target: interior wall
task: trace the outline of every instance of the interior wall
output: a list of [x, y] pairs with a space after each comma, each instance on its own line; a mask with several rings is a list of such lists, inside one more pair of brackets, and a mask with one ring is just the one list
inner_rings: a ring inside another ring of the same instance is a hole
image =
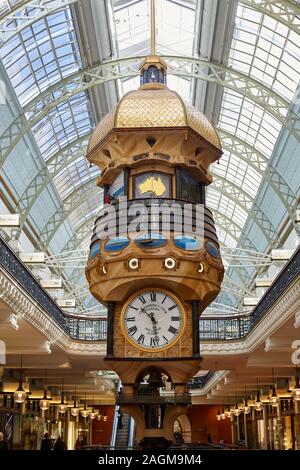
[[106, 422], [102, 421], [104, 420], [98, 421], [97, 419], [93, 420], [92, 431], [92, 436], [91, 441], [92, 445], [108, 445], [110, 444], [114, 414], [115, 407], [113, 405], [109, 406], [105, 406], [95, 407], [95, 409], [98, 409], [100, 414], [106, 414], [108, 418]]
[[187, 415], [191, 425], [192, 437], [192, 443], [207, 442], [209, 433], [214, 443], [219, 443], [222, 439], [227, 443], [231, 443], [231, 426], [230, 421], [228, 418], [218, 421], [216, 417], [221, 408], [214, 405], [193, 405], [188, 411]]

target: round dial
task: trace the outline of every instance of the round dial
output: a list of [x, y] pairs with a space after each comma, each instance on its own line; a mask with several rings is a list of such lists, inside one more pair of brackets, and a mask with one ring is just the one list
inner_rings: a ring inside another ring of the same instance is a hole
[[182, 305], [174, 295], [159, 289], [151, 289], [141, 291], [137, 293], [129, 299], [122, 310], [121, 321], [122, 328], [124, 333], [131, 344], [145, 351], [150, 351], [152, 350], [159, 351], [167, 348], [174, 344], [180, 337], [184, 328], [185, 317]]

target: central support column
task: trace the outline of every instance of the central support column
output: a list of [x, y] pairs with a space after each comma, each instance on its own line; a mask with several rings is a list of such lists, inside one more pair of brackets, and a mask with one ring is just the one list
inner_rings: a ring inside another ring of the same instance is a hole
[[107, 307], [107, 355], [108, 357], [112, 357], [114, 355], [113, 346], [114, 324], [115, 303], [115, 302], [109, 301]]
[[193, 356], [199, 356], [200, 354], [200, 346], [199, 325], [199, 301], [193, 299], [192, 304], [192, 319], [193, 339]]

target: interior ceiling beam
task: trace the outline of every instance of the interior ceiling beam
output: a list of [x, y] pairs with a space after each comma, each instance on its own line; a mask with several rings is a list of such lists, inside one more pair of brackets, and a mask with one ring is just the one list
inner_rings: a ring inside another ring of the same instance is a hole
[[[44, 92], [40, 94], [24, 107], [24, 112], [13, 121], [0, 137], [0, 164], [2, 165], [20, 139], [55, 108], [60, 104], [67, 101], [73, 96], [108, 81], [137, 76], [139, 72], [139, 64], [142, 58], [122, 59], [101, 64], [89, 69], [83, 69], [50, 87]], [[231, 68], [209, 62], [204, 60], [187, 57], [179, 57], [161, 56], [167, 61], [169, 73], [176, 76], [200, 79], [215, 83], [235, 91], [259, 105], [274, 117], [284, 126], [300, 141], [300, 128], [294, 126], [298, 118], [289, 107], [290, 103], [274, 91], [253, 78]]]
[[[7, 11], [0, 19], [0, 47], [1, 47], [25, 28], [31, 25], [38, 20], [49, 15], [54, 12], [74, 3], [79, 0], [51, 0], [51, 2], [45, 2], [45, 0], [28, 0], [21, 3], [19, 2], [11, 5]], [[28, 9], [30, 9], [30, 14], [28, 14]]]
[[[50, 14], [67, 6], [78, 2], [78, 0], [53, 0], [48, 4], [43, 0], [26, 0], [21, 3], [11, 4], [7, 10], [0, 18], [0, 47], [25, 28], [29, 26], [38, 20]], [[300, 15], [300, 6], [293, 1], [289, 0], [265, 0], [262, 2], [259, 0], [240, 0], [241, 3], [273, 18], [280, 23], [284, 24], [290, 29], [300, 34], [300, 25], [298, 19]], [[31, 10], [29, 16], [27, 10], [28, 6]]]
[[294, 31], [295, 33], [300, 34], [300, 24], [299, 20], [300, 12], [300, 6], [296, 2], [289, 0], [240, 0], [240, 3], [253, 9], [261, 13], [269, 16], [288, 27], [290, 29]]

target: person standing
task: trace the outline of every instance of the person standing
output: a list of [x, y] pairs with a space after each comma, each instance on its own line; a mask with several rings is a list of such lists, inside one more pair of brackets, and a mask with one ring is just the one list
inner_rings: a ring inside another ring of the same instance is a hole
[[4, 432], [0, 432], [0, 451], [4, 450], [8, 450], [8, 444], [3, 433]]
[[52, 442], [48, 433], [45, 433], [42, 441], [40, 450], [45, 451], [49, 451], [53, 449], [52, 444]]
[[65, 451], [63, 450], [67, 450], [66, 444], [65, 443], [61, 437], [62, 436], [58, 436], [58, 438], [57, 438], [53, 448], [54, 451], [60, 450]]

